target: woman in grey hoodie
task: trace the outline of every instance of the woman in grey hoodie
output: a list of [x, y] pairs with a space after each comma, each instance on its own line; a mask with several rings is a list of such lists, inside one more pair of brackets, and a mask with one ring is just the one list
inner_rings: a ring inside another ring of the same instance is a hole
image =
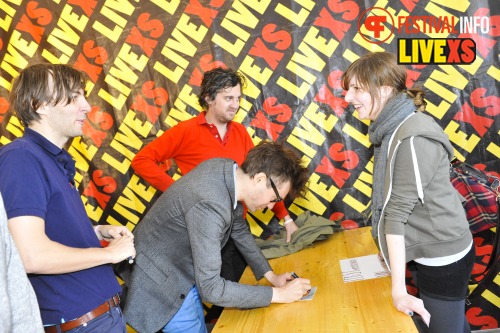
[[[424, 94], [421, 89], [406, 89], [406, 68], [398, 64], [395, 56], [385, 51], [365, 55], [351, 64], [342, 77], [342, 84], [347, 93], [345, 98], [356, 110], [359, 118], [372, 121], [369, 127], [369, 138], [374, 147], [374, 164], [372, 206], [372, 233], [377, 240], [381, 253], [391, 270], [393, 304], [399, 311], [411, 315], [415, 312], [420, 314], [432, 333], [471, 332], [465, 316], [465, 301], [468, 291], [468, 283], [474, 262], [475, 252], [470, 231], [460, 197], [450, 182], [449, 165], [454, 153], [453, 148], [442, 128], [429, 116], [419, 111], [425, 110]], [[416, 267], [416, 279], [420, 299], [407, 293], [405, 282], [406, 263], [414, 260]]]

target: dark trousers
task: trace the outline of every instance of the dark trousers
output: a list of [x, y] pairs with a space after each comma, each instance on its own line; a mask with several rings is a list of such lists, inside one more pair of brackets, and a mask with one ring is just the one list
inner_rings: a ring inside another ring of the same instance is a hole
[[465, 302], [468, 292], [468, 283], [474, 263], [475, 253], [474, 243], [471, 249], [467, 255], [458, 261], [448, 265], [435, 267], [427, 266], [415, 263], [415, 269], [412, 273], [420, 294], [419, 297], [423, 300], [425, 308], [431, 313], [430, 327], [428, 328], [422, 324], [417, 323], [417, 327], [421, 333], [467, 333], [471, 332], [469, 324], [465, 316]]

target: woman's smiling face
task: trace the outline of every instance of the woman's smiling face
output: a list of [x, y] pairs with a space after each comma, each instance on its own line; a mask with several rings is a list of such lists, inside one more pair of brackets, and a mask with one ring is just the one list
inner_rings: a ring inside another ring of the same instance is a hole
[[377, 89], [379, 99], [373, 99], [369, 91], [364, 88], [357, 80], [357, 79], [354, 75], [350, 80], [347, 92], [344, 99], [349, 103], [354, 106], [354, 108], [358, 113], [358, 118], [362, 120], [375, 120], [385, 105], [392, 89], [392, 88], [384, 86]]

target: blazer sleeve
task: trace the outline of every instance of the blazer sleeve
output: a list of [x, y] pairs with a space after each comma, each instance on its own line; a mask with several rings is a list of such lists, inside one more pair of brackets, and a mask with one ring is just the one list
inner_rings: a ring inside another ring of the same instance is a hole
[[222, 261], [220, 253], [225, 234], [230, 232], [232, 212], [228, 210], [228, 204], [224, 205], [217, 201], [200, 201], [190, 209], [186, 215], [186, 221], [192, 253], [196, 284], [203, 300], [213, 304], [225, 307], [251, 308], [267, 306], [271, 303], [272, 295], [272, 287], [264, 286], [253, 286], [241, 284], [223, 279], [220, 275]]

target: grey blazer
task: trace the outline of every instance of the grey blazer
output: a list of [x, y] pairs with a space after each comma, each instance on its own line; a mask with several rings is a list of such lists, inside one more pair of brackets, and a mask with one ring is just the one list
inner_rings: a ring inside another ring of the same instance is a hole
[[156, 332], [164, 327], [176, 313], [190, 289], [196, 284], [203, 300], [209, 303], [225, 307], [253, 308], [270, 305], [272, 295], [272, 288], [268, 286], [249, 286], [225, 280], [220, 276], [221, 262], [221, 249], [227, 241], [231, 237], [258, 279], [272, 269], [256, 244], [243, 218], [243, 209], [240, 203], [235, 204], [235, 191], [234, 160], [216, 158], [206, 161], [174, 183], [166, 192], [161, 195], [134, 231], [136, 248], [136, 259], [129, 272], [121, 272], [122, 276], [129, 288], [125, 306], [125, 315], [127, 322], [139, 332]]

